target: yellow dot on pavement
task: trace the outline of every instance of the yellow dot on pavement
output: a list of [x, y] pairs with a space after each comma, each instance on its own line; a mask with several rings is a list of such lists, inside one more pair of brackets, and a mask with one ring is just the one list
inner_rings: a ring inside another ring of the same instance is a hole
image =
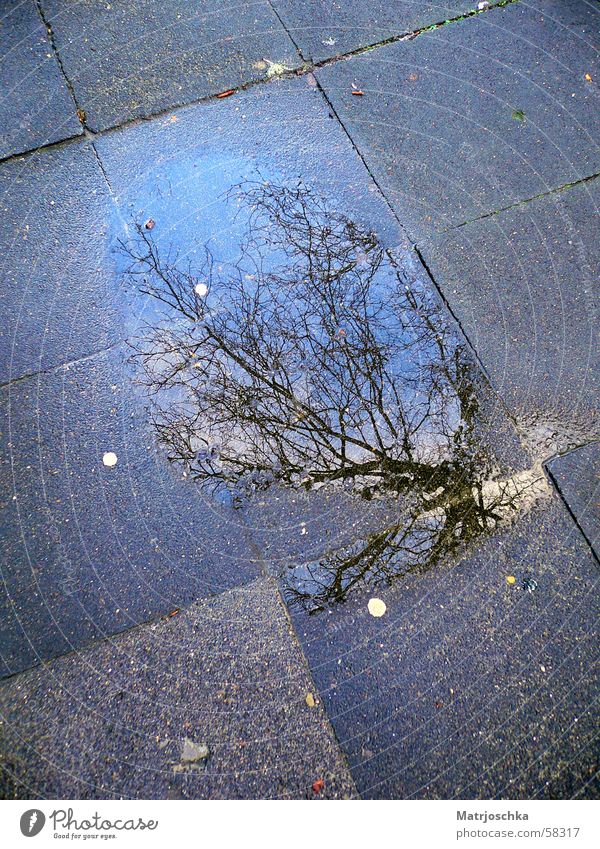
[[512, 585], [516, 583], [516, 579], [514, 576], [510, 575], [506, 577], [506, 580], [509, 585]]
[[385, 603], [381, 599], [377, 598], [371, 598], [368, 603], [368, 610], [371, 615], [375, 617], [380, 617], [384, 615], [387, 609]]
[[104, 465], [108, 467], [112, 467], [116, 465], [118, 460], [117, 455], [113, 452], [107, 452], [103, 454], [102, 461]]

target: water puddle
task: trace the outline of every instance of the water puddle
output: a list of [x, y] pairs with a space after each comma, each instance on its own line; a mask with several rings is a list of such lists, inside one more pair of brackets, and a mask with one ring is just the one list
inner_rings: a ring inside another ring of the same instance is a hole
[[239, 510], [279, 488], [325, 493], [371, 504], [377, 500], [391, 509], [391, 516], [373, 531], [340, 546], [323, 547], [318, 557], [286, 563], [280, 573], [288, 600], [315, 612], [347, 597], [354, 587], [385, 584], [408, 572], [429, 569], [475, 539], [507, 523], [548, 491], [541, 467], [504, 473], [482, 438], [487, 424], [480, 409], [478, 379], [468, 356], [431, 295], [414, 281], [407, 285], [402, 256], [383, 248], [374, 234], [333, 210], [327, 202], [301, 184], [285, 185], [258, 179], [244, 181], [227, 192], [225, 202], [235, 210], [238, 249], [234, 258], [220, 258], [209, 242], [191, 261], [160, 247], [147, 221], [138, 221], [125, 245], [128, 281], [160, 308], [134, 340], [134, 355], [152, 400], [154, 426], [170, 460], [214, 498]]

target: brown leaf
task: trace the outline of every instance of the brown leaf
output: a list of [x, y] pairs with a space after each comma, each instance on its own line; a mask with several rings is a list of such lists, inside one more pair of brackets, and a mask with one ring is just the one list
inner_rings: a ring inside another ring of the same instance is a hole
[[363, 96], [364, 94], [365, 93], [361, 90], [355, 90], [350, 93], [355, 96]]
[[313, 793], [318, 794], [324, 789], [325, 783], [323, 779], [318, 779], [313, 783], [312, 787]]

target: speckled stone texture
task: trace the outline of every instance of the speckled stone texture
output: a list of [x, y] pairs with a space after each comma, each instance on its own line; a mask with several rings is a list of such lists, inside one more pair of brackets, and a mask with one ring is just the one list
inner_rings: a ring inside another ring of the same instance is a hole
[[181, 0], [172, 0], [167, 4], [153, 0], [139, 0], [134, 5], [127, 0], [85, 0], [75, 3], [70, 0], [43, 0], [42, 4], [52, 29], [65, 71], [73, 87], [78, 104], [85, 112], [87, 126], [97, 130], [151, 114], [250, 82], [268, 78], [274, 68], [299, 66], [300, 62], [294, 46], [268, 2], [243, 3], [230, 10], [217, 0], [202, 0], [192, 3]]
[[[2, 798], [264, 798], [346, 798], [356, 796], [355, 788], [316, 693], [274, 582], [261, 578], [245, 588], [227, 592], [208, 602], [195, 604], [171, 618], [137, 628], [4, 682], [0, 687]], [[321, 778], [324, 788], [316, 795], [311, 786]], [[312, 692], [317, 703], [311, 708], [305, 698]]]
[[13, 3], [8, 0], [0, 5], [0, 159], [72, 136], [79, 135], [84, 131], [77, 117], [75, 104], [69, 91], [35, 1], [29, 0]]
[[600, 443], [595, 442], [557, 458], [549, 464], [550, 473], [560, 492], [578, 524], [596, 553], [600, 558]]

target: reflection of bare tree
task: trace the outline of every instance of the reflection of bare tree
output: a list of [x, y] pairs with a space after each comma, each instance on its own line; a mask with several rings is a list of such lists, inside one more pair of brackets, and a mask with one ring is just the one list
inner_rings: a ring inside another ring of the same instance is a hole
[[473, 439], [477, 408], [468, 362], [434, 303], [407, 288], [393, 255], [385, 251], [372, 233], [329, 211], [324, 202], [307, 190], [252, 181], [233, 191], [247, 218], [246, 234], [237, 263], [218, 265], [208, 250], [200, 270], [182, 269], [175, 258], [161, 256], [149, 233], [138, 226], [136, 239], [125, 247], [131, 261], [128, 271], [138, 288], [164, 305], [168, 312], [135, 347], [155, 403], [155, 426], [172, 459], [183, 464], [190, 475], [205, 486], [228, 489], [237, 499], [276, 483], [309, 488], [341, 486], [365, 498], [408, 495], [414, 507], [410, 515], [353, 546], [331, 554], [306, 569], [303, 578], [290, 571], [290, 594], [315, 606], [344, 597], [352, 586], [366, 577], [379, 581], [410, 568], [423, 568], [505, 515], [505, 497], [484, 498], [484, 481], [490, 477], [489, 463]]

